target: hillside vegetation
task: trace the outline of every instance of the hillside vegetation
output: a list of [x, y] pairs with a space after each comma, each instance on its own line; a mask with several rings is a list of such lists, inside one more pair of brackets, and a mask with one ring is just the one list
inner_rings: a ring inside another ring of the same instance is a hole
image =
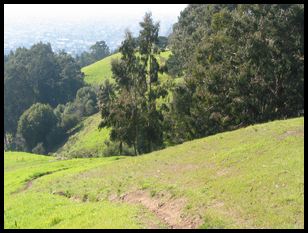
[[[64, 157], [95, 157], [102, 156], [106, 146], [104, 142], [109, 139], [110, 129], [104, 128], [102, 130], [98, 130], [98, 126], [101, 120], [100, 114], [98, 113], [89, 117], [84, 120], [73, 129], [70, 137], [64, 143], [55, 153], [59, 156]], [[116, 53], [101, 60], [82, 69], [85, 74], [85, 81], [89, 84], [101, 84], [103, 80], [112, 76], [111, 67], [111, 63], [112, 59], [116, 59], [120, 57], [120, 53]], [[168, 58], [172, 53], [169, 51], [164, 51], [159, 56], [159, 60], [160, 64], [164, 64]], [[159, 74], [161, 80], [166, 80], [171, 78], [166, 74]], [[159, 100], [161, 101], [157, 104], [165, 103], [167, 98]]]
[[304, 228], [304, 117], [286, 120], [274, 121], [269, 123], [250, 126], [241, 129], [187, 142], [183, 144], [137, 157], [116, 157], [61, 160], [55, 158], [19, 152], [6, 152], [4, 156], [5, 160], [4, 195], [4, 228], [157, 228]]
[[94, 157], [102, 156], [104, 150], [106, 146], [104, 142], [109, 139], [109, 134], [110, 130], [106, 128], [99, 130], [98, 126], [101, 119], [99, 112], [85, 119], [80, 123], [72, 130], [71, 135], [68, 139], [56, 152], [57, 155], [63, 157], [91, 157], [96, 156]]

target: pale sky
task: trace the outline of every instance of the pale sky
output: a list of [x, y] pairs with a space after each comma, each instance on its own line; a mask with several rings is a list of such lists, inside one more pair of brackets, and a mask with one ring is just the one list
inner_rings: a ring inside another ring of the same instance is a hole
[[20, 22], [35, 20], [70, 20], [75, 21], [95, 19], [100, 18], [100, 19], [119, 20], [125, 20], [125, 16], [129, 18], [137, 17], [141, 18], [145, 12], [151, 11], [154, 19], [158, 20], [162, 17], [177, 18], [182, 10], [188, 5], [186, 4], [4, 4], [4, 17], [5, 23], [11, 23], [15, 21]]

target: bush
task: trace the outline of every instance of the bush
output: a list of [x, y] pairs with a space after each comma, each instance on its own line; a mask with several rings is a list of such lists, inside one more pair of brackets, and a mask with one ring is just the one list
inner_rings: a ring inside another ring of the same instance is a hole
[[81, 115], [84, 116], [88, 116], [93, 114], [97, 112], [98, 111], [97, 104], [97, 97], [96, 90], [92, 87], [83, 87], [78, 90], [76, 96], [74, 103], [75, 107], [81, 111]]
[[53, 112], [53, 109], [49, 105], [38, 103], [33, 105], [22, 114], [18, 122], [18, 126], [17, 133], [24, 139], [27, 150], [31, 151], [37, 144], [41, 142], [46, 145], [47, 141], [47, 136], [57, 124], [57, 118]]

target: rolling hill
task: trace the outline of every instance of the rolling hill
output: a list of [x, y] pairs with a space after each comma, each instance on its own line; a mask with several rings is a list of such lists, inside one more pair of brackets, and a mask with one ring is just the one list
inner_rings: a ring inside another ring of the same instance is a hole
[[116, 156], [104, 158], [92, 158], [61, 160], [51, 157], [18, 152], [4, 152], [4, 228], [207, 228], [304, 228], [304, 117], [286, 120], [282, 120], [256, 125], [195, 140], [144, 155], [133, 157]]

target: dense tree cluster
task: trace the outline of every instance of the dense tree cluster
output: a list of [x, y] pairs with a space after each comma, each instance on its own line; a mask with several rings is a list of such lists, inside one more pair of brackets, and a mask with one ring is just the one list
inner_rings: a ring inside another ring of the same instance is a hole
[[85, 86], [80, 68], [72, 57], [65, 52], [55, 53], [52, 50], [50, 44], [39, 43], [34, 45], [29, 49], [23, 48], [19, 48], [5, 57], [4, 82], [4, 121], [5, 145], [7, 149], [14, 149], [32, 151], [35, 147], [37, 152], [47, 153], [60, 143], [65, 137], [65, 133], [83, 119], [83, 117], [88, 116], [98, 111], [96, 95], [97, 90], [92, 87]]
[[4, 132], [15, 134], [18, 120], [22, 113], [34, 103], [43, 103], [48, 104], [54, 107], [60, 104], [73, 100], [78, 89], [84, 85], [83, 80], [83, 75], [75, 61], [71, 56], [63, 52], [56, 54], [52, 51], [50, 44], [39, 43], [34, 45], [29, 49], [23, 48], [19, 48], [13, 53], [11, 53], [4, 67]]
[[22, 114], [18, 121], [18, 126], [16, 135], [7, 137], [7, 140], [10, 141], [7, 149], [30, 151], [40, 154], [45, 154], [57, 148], [69, 134], [69, 131], [75, 126], [84, 118], [98, 112], [96, 91], [95, 88], [86, 86], [79, 89], [74, 100], [66, 103], [67, 104], [60, 104], [54, 109], [48, 104], [36, 103], [26, 110]]
[[304, 82], [304, 5], [213, 5], [190, 5], [182, 13], [171, 37], [171, 49], [181, 67], [185, 79], [183, 84], [175, 88], [168, 121], [170, 128], [168, 138], [175, 143], [216, 133], [222, 131], [236, 128], [244, 125], [271, 120], [297, 116], [304, 108], [303, 86]]

